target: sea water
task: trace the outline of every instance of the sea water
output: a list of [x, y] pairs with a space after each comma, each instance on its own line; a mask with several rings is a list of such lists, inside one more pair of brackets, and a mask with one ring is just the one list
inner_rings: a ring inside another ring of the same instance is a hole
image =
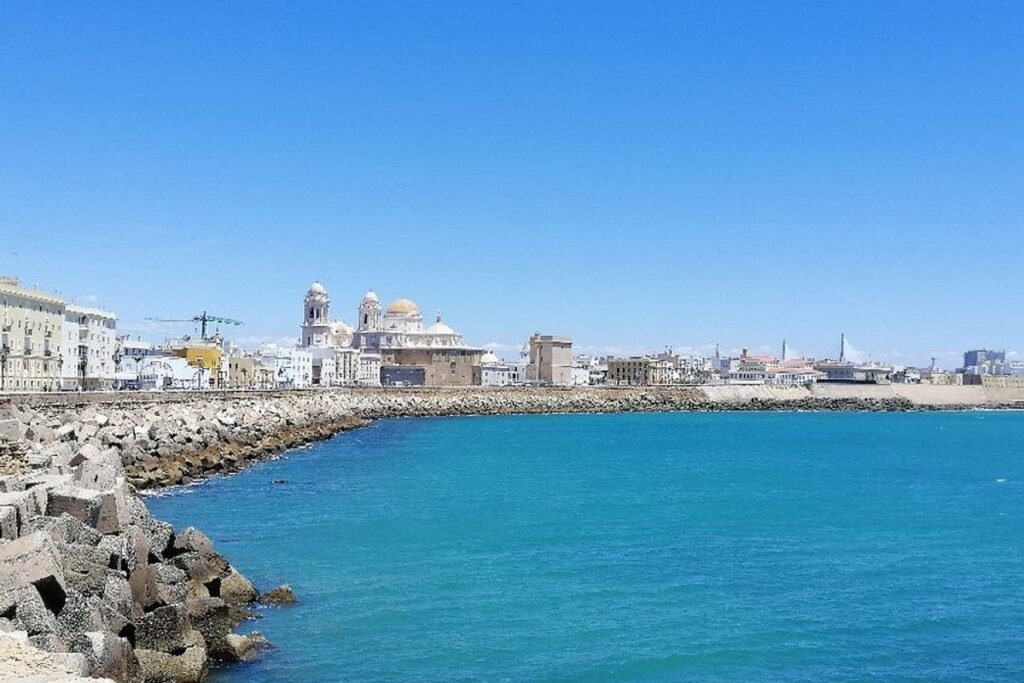
[[257, 662], [214, 671], [216, 681], [819, 681], [830, 680], [1024, 681], [1024, 414], [1015, 412], [910, 413], [775, 413], [564, 415], [384, 420], [248, 470], [148, 500], [153, 513], [181, 527], [193, 524], [206, 532], [237, 567], [263, 589], [289, 582], [299, 599], [295, 606], [266, 608], [246, 628], [261, 630], [276, 646]]

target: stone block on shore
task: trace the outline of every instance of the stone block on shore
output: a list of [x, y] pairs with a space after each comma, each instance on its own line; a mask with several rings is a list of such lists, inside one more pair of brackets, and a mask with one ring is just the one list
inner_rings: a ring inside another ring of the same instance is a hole
[[61, 559], [51, 538], [44, 533], [37, 532], [0, 545], [0, 590], [15, 590], [29, 585], [34, 586], [54, 612], [58, 612], [65, 602], [66, 586]]
[[216, 581], [218, 588], [215, 590], [219, 593], [220, 578], [228, 569], [227, 561], [222, 557], [213, 553], [205, 555], [190, 551], [174, 556], [170, 561], [174, 566], [184, 571], [188, 579], [210, 587], [208, 584]]
[[97, 546], [79, 543], [74, 543], [60, 547], [66, 584], [69, 589], [75, 589], [89, 595], [101, 595], [105, 586], [109, 567], [109, 553]]
[[125, 639], [104, 631], [93, 631], [80, 634], [67, 646], [70, 651], [84, 655], [88, 663], [90, 677], [95, 678], [104, 677], [116, 681], [137, 681], [142, 679], [142, 670], [131, 644]]
[[0, 438], [4, 438], [12, 442], [16, 442], [24, 439], [28, 428], [24, 423], [16, 419], [0, 419]]
[[[57, 614], [64, 605], [63, 593], [59, 592], [61, 596], [60, 601], [44, 600], [42, 594], [32, 585], [18, 587], [10, 594], [13, 598], [12, 607], [7, 607], [5, 613], [11, 615], [17, 629], [26, 631], [30, 637], [44, 634], [54, 639], [56, 649], [61, 649], [63, 644], [59, 640], [57, 633]], [[0, 600], [1, 607], [11, 600]], [[52, 597], [52, 592], [47, 595]]]
[[183, 649], [187, 644], [187, 638], [192, 630], [187, 610], [183, 604], [175, 604], [160, 607], [143, 615], [136, 623], [136, 645], [140, 648], [170, 653]]
[[227, 573], [220, 579], [219, 596], [229, 605], [245, 605], [256, 601], [259, 595], [251, 582], [244, 576], [232, 567], [229, 567]]
[[106, 490], [97, 490], [80, 486], [64, 485], [50, 491], [47, 514], [53, 516], [68, 514], [103, 534], [111, 534], [120, 532], [128, 520], [128, 508], [123, 480], [118, 480], [113, 487]]
[[296, 603], [296, 598], [292, 589], [288, 584], [285, 584], [260, 595], [259, 602], [266, 605], [288, 605]]
[[206, 677], [208, 669], [206, 648], [201, 634], [194, 630], [186, 634], [183, 647], [175, 654], [143, 648], [136, 648], [135, 653], [141, 666], [144, 680], [148, 683], [165, 683], [169, 681], [180, 683], [198, 683]]
[[77, 519], [88, 526], [95, 528], [99, 514], [100, 506], [100, 492], [71, 485], [64, 485], [50, 491], [47, 513], [50, 516], [58, 516], [62, 514], [67, 514]]
[[80, 543], [91, 545], [97, 545], [103, 537], [96, 530], [86, 526], [79, 520], [66, 513], [58, 517], [44, 516], [39, 516], [32, 518], [22, 528], [22, 535], [37, 532], [42, 532], [48, 535], [58, 546]]
[[190, 551], [198, 553], [200, 556], [207, 557], [213, 554], [213, 544], [207, 536], [194, 527], [188, 527], [174, 538], [173, 548], [178, 552], [186, 552]]
[[0, 539], [7, 540], [13, 540], [17, 538], [19, 534], [18, 511], [16, 507], [9, 505], [0, 505]]
[[257, 659], [263, 650], [269, 647], [269, 643], [261, 633], [255, 632], [243, 635], [230, 633], [225, 638], [228, 655], [222, 658], [227, 661], [245, 662]]
[[100, 457], [101, 451], [96, 445], [87, 443], [79, 447], [77, 451], [68, 463], [70, 466], [76, 466], [90, 460], [98, 460]]
[[77, 635], [87, 631], [101, 630], [105, 626], [100, 607], [100, 599], [96, 596], [89, 596], [77, 589], [68, 589], [66, 601], [56, 618], [58, 636], [66, 643], [74, 639]]

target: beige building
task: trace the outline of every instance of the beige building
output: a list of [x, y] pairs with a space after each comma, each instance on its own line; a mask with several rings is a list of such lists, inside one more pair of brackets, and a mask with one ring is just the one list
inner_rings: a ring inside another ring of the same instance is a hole
[[980, 384], [986, 388], [1024, 390], [1024, 377], [1020, 376], [1002, 375], [982, 375]]
[[[480, 361], [483, 354], [483, 349], [467, 347], [463, 348], [389, 348], [380, 350], [380, 361], [385, 383], [423, 384], [425, 386], [471, 386], [480, 384]], [[416, 372], [405, 373], [404, 369], [416, 369]], [[401, 378], [396, 381], [388, 378]]]
[[572, 350], [572, 342], [569, 337], [549, 335], [543, 335], [536, 333], [529, 339], [529, 364], [527, 372], [528, 381], [544, 385], [552, 385], [565, 386], [572, 384], [573, 365]]
[[227, 357], [227, 374], [226, 383], [228, 389], [250, 389], [255, 387], [258, 381], [258, 368], [259, 364], [256, 358], [250, 355], [233, 354]]
[[614, 386], [634, 386], [665, 385], [673, 383], [674, 364], [670, 360], [647, 357], [631, 357], [629, 358], [608, 358], [607, 363], [606, 384]]
[[66, 308], [63, 299], [55, 294], [22, 287], [15, 277], [0, 277], [0, 391], [50, 391], [58, 388], [60, 373], [60, 343], [62, 326]]

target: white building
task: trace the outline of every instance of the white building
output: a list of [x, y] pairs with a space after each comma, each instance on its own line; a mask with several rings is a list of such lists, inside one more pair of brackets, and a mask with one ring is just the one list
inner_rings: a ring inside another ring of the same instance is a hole
[[111, 312], [99, 309], [67, 304], [62, 327], [60, 351], [60, 375], [62, 388], [90, 390], [109, 389], [114, 388], [117, 371], [115, 358], [118, 342], [116, 332], [116, 316]]
[[488, 351], [481, 356], [480, 381], [482, 386], [514, 386], [526, 384], [526, 377], [528, 362], [510, 363], [501, 359], [492, 352]]
[[146, 356], [141, 362], [137, 376], [138, 388], [144, 390], [184, 389], [197, 390], [209, 387], [214, 370], [190, 365], [186, 358], [158, 351], [152, 355]]
[[261, 361], [272, 368], [275, 388], [306, 388], [312, 385], [314, 374], [313, 362], [314, 358], [313, 353], [306, 349], [294, 349], [284, 348], [274, 345], [268, 345], [260, 349], [259, 356]]
[[360, 382], [360, 370], [361, 354], [358, 349], [348, 348], [343, 347], [334, 350], [336, 367], [336, 384], [348, 386], [355, 385]]
[[133, 389], [140, 388], [140, 379], [145, 361], [151, 356], [157, 355], [151, 344], [140, 339], [132, 339], [126, 335], [117, 339], [115, 346], [115, 368], [114, 389]]
[[589, 386], [591, 379], [591, 371], [589, 367], [583, 367], [574, 365], [571, 371], [571, 385], [576, 386]]
[[301, 347], [310, 352], [312, 359], [312, 384], [316, 386], [329, 387], [338, 385], [337, 374], [337, 364], [334, 348]]
[[380, 355], [376, 353], [366, 352], [359, 352], [359, 358], [358, 384], [365, 386], [381, 386], [381, 374], [382, 360]]

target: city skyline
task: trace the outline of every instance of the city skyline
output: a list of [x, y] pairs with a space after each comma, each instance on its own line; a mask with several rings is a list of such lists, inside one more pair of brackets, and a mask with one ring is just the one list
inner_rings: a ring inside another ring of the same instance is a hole
[[[935, 368], [945, 370], [959, 369], [967, 364], [966, 353], [975, 349], [1002, 354], [1006, 361], [1021, 361], [1019, 351], [982, 345], [930, 357], [926, 363], [900, 362], [898, 353], [891, 356], [877, 355], [857, 347], [844, 333], [840, 333], [835, 349], [818, 354], [808, 352], [784, 339], [776, 346], [768, 344], [756, 345], [726, 346], [718, 342], [695, 346], [684, 344], [668, 344], [627, 348], [608, 345], [575, 345], [576, 355], [580, 357], [648, 357], [667, 352], [680, 357], [707, 358], [736, 358], [748, 354], [774, 357], [779, 359], [844, 360], [857, 364], [886, 364], [899, 367]], [[117, 333], [125, 339], [143, 341], [159, 344], [189, 339], [201, 340], [219, 335], [228, 344], [250, 351], [272, 348], [306, 347], [302, 334], [276, 337], [248, 335], [241, 331], [246, 322], [219, 317], [205, 310], [195, 315], [180, 319], [164, 319], [148, 318], [140, 322], [117, 321]], [[473, 344], [510, 360], [522, 354], [529, 345], [525, 342]], [[118, 320], [118, 314], [113, 308], [103, 306], [92, 297], [81, 299], [67, 298], [67, 304]], [[351, 330], [358, 326], [359, 314], [351, 316], [335, 315], [339, 308], [335, 305], [325, 320], [347, 326]], [[62, 292], [41, 287], [36, 283], [17, 282], [22, 288], [65, 299]], [[391, 302], [415, 304], [418, 316], [421, 312], [417, 304], [403, 296]], [[318, 279], [312, 283], [311, 288], [320, 286], [325, 296], [330, 296]], [[443, 319], [439, 307], [433, 314], [439, 324]], [[308, 301], [303, 305], [302, 314], [306, 316]], [[377, 293], [371, 289], [367, 294], [376, 297]]]
[[741, 2], [689, 7], [655, 3], [623, 13], [613, 5], [541, 7], [375, 5], [361, 8], [312, 3], [300, 14], [282, 6], [181, 8], [47, 7], [10, 2], [0, 12], [0, 272], [118, 313], [120, 331], [160, 338], [189, 330], [147, 325], [145, 317], [187, 318], [204, 310], [248, 323], [232, 334], [251, 342], [295, 340], [301, 319], [296, 301], [315, 278], [346, 303], [373, 286], [386, 299], [410, 297], [430, 316], [439, 307], [474, 344], [514, 348], [536, 330], [571, 335], [580, 351], [629, 355], [662, 349], [779, 351], [784, 338], [797, 354], [835, 357], [841, 331], [864, 356], [898, 364], [955, 367], [966, 349], [989, 347], [1019, 358], [1024, 323], [1011, 312], [1024, 291], [1012, 257], [1023, 250], [1024, 107], [1020, 7], [911, 3], [894, 7], [788, 7], [783, 13]]

